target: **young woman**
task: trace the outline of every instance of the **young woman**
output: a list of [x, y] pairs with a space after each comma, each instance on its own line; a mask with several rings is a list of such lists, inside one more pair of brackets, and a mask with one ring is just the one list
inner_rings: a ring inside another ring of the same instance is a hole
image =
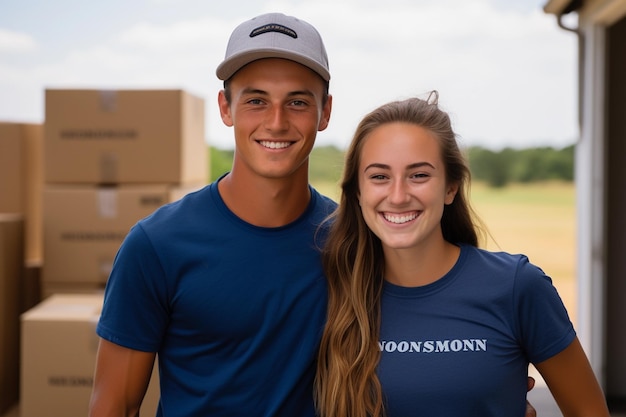
[[609, 416], [605, 399], [563, 305], [548, 276], [524, 256], [478, 249], [482, 230], [470, 206], [467, 194], [470, 177], [468, 166], [458, 145], [447, 114], [438, 108], [436, 91], [427, 100], [413, 99], [389, 103], [368, 114], [359, 125], [347, 153], [340, 201], [322, 258], [329, 283], [328, 319], [321, 344], [316, 385], [316, 404], [322, 417], [505, 416], [525, 415], [528, 363], [533, 363], [544, 378], [564, 416]]

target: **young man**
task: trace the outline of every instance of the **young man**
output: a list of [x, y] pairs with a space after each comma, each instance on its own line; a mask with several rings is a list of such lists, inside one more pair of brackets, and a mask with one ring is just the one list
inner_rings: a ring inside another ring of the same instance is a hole
[[224, 90], [219, 93], [218, 102], [223, 123], [233, 127], [236, 147], [232, 170], [213, 184], [159, 210], [133, 227], [121, 247], [107, 285], [102, 313], [97, 329], [100, 340], [89, 416], [137, 416], [157, 356], [159, 364], [161, 395], [158, 416], [314, 416], [313, 383], [317, 351], [326, 316], [326, 282], [322, 272], [319, 248], [323, 244], [325, 232], [318, 227], [336, 204], [318, 193], [308, 185], [308, 159], [318, 131], [324, 130], [329, 122], [333, 98], [327, 93], [330, 76], [326, 51], [320, 35], [310, 24], [293, 17], [275, 13], [262, 15], [241, 24], [232, 33], [223, 62], [217, 68], [217, 77], [224, 81]]
[[139, 223], [132, 229], [121, 247], [107, 286], [103, 310], [97, 330], [100, 340], [90, 412], [91, 417], [137, 415], [157, 355], [159, 361], [161, 394], [158, 416], [314, 416], [312, 395], [315, 361], [326, 312], [326, 287], [318, 250], [324, 239], [317, 228], [336, 204], [318, 193], [308, 185], [308, 160], [317, 132], [327, 128], [333, 99], [328, 94], [329, 71], [325, 48], [319, 33], [307, 22], [280, 14], [267, 14], [243, 23], [233, 32], [224, 59], [216, 73], [226, 83], [218, 98], [223, 123], [234, 128], [235, 154], [232, 171], [207, 187], [161, 209]]

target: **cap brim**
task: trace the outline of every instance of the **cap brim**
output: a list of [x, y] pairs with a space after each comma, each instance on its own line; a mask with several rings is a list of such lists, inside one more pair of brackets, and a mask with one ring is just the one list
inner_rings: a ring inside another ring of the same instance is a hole
[[256, 60], [268, 58], [280, 58], [290, 60], [296, 62], [309, 68], [318, 74], [326, 81], [330, 81], [330, 74], [327, 69], [305, 56], [296, 54], [292, 51], [287, 51], [279, 49], [256, 49], [254, 50], [241, 52], [232, 56], [225, 60], [217, 67], [216, 72], [218, 79], [223, 80], [227, 80], [232, 77], [235, 73], [246, 65]]

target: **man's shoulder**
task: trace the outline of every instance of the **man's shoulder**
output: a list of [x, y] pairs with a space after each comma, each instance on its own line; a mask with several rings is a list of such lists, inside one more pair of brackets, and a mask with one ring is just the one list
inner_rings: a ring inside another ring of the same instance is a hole
[[194, 217], [202, 213], [206, 213], [205, 209], [211, 206], [210, 201], [211, 195], [210, 184], [197, 190], [190, 192], [179, 199], [175, 201], [165, 204], [157, 209], [151, 214], [140, 221], [143, 227], [148, 228], [157, 227], [161, 227], [170, 222], [179, 222], [189, 220], [193, 220]]
[[322, 194], [313, 187], [311, 186], [312, 193], [315, 197], [316, 204], [321, 208], [327, 209], [333, 211], [337, 207], [338, 203], [326, 195]]

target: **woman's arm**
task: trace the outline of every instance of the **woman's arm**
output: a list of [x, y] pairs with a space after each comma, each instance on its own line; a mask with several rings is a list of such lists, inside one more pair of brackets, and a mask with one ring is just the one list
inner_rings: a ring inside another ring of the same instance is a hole
[[104, 340], [100, 339], [97, 355], [93, 390], [90, 403], [89, 417], [138, 417], [141, 404], [147, 389], [152, 372], [156, 353], [145, 352], [129, 349]]
[[573, 342], [564, 350], [551, 358], [535, 365], [542, 376], [556, 401], [564, 417], [610, 417], [605, 397], [586, 355], [578, 339], [576, 337]]

